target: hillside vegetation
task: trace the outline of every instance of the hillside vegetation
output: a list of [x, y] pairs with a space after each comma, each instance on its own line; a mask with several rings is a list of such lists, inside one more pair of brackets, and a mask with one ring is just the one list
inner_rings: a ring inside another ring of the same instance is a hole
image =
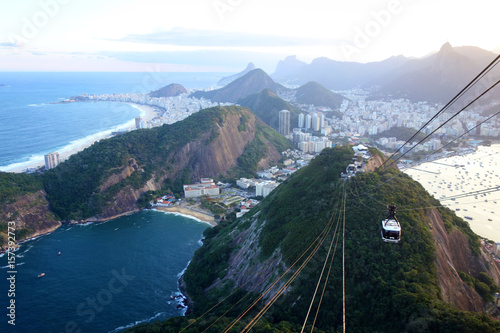
[[[44, 185], [52, 208], [61, 219], [83, 219], [100, 215], [120, 197], [127, 201], [126, 207], [135, 207], [135, 202], [144, 192], [165, 187], [177, 192], [182, 192], [182, 184], [190, 183], [201, 177], [217, 177], [229, 172], [235, 176], [253, 174], [262, 160], [266, 158], [275, 162], [280, 159], [280, 149], [290, 148], [286, 139], [257, 120], [248, 109], [235, 106], [227, 106], [201, 110], [180, 122], [151, 129], [137, 130], [106, 140], [102, 140], [81, 152], [72, 156], [58, 167], [50, 170], [44, 176]], [[120, 206], [107, 215], [120, 213]]]
[[191, 97], [209, 99], [215, 102], [225, 102], [236, 103], [241, 99], [253, 94], [259, 93], [264, 89], [268, 88], [275, 92], [288, 89], [273, 81], [271, 77], [261, 69], [257, 68], [247, 73], [243, 76], [231, 82], [222, 88], [210, 91], [198, 91], [191, 94]]
[[312, 104], [318, 107], [328, 107], [334, 110], [338, 109], [341, 105], [343, 100], [346, 98], [329, 90], [320, 84], [316, 82], [311, 81], [296, 89], [296, 101], [301, 104]]
[[[379, 133], [371, 136], [374, 140], [376, 140], [383, 137], [389, 138], [390, 137], [394, 137], [398, 140], [405, 141], [412, 137], [417, 131], [416, 129], [405, 127], [398, 127], [396, 126], [389, 129]], [[426, 135], [422, 132], [419, 132], [415, 137], [412, 142], [418, 142], [423, 139]]]
[[[485, 263], [481, 251], [478, 238], [464, 221], [445, 208], [422, 208], [439, 206], [437, 201], [409, 177], [391, 168], [380, 172], [359, 175], [344, 183], [339, 178], [339, 174], [351, 160], [352, 152], [346, 148], [326, 149], [306, 167], [297, 172], [270, 195], [257, 207], [242, 218], [206, 231], [204, 246], [197, 251], [184, 276], [188, 293], [194, 302], [193, 315], [186, 318], [174, 318], [167, 321], [136, 326], [130, 332], [173, 332], [192, 324], [185, 332], [200, 332], [211, 326], [206, 332], [221, 332], [279, 276], [297, 260], [299, 264], [304, 260], [300, 256], [313, 242], [334, 215], [335, 222], [345, 194], [345, 256], [346, 322], [347, 330], [357, 332], [499, 332], [500, 325], [485, 314], [460, 310], [467, 305], [445, 302], [446, 294], [466, 290], [465, 302], [477, 301], [473, 306], [482, 308], [497, 289], [500, 276], [497, 269]], [[290, 286], [285, 295], [281, 296], [254, 328], [255, 331], [299, 332], [311, 300], [327, 251], [324, 244]], [[315, 327], [317, 332], [339, 332], [342, 328], [342, 255], [341, 238], [336, 247], [336, 254]], [[380, 222], [386, 215], [386, 206], [389, 202], [399, 206], [397, 213], [403, 229], [401, 244], [383, 243], [380, 234]], [[451, 259], [444, 267], [439, 265], [443, 246], [449, 239], [436, 239], [432, 229], [442, 224], [446, 231], [441, 237], [457, 238], [462, 242], [444, 250], [468, 259], [462, 262]], [[446, 289], [437, 275], [460, 267], [467, 267], [467, 273], [462, 269], [450, 279], [451, 289]], [[239, 332], [263, 306], [262, 301], [232, 328]], [[193, 321], [225, 297], [229, 297], [200, 320]], [[272, 294], [285, 283], [281, 280], [274, 288]], [[284, 276], [288, 279], [296, 268]]]
[[290, 120], [291, 128], [296, 127], [298, 123], [298, 116], [302, 111], [298, 108], [294, 106], [282, 99], [275, 93], [271, 90], [266, 88], [259, 93], [248, 96], [238, 101], [239, 105], [245, 106], [252, 110], [255, 114], [267, 124], [277, 130], [279, 127], [279, 111], [284, 110], [290, 111]]
[[165, 192], [169, 190], [178, 195], [182, 194], [182, 185], [196, 181], [201, 177], [224, 178], [253, 177], [258, 169], [272, 166], [281, 159], [281, 151], [291, 148], [291, 143], [256, 117], [249, 109], [237, 106], [227, 106], [202, 110], [180, 122], [151, 129], [136, 130], [122, 135], [100, 141], [80, 152], [71, 156], [67, 161], [39, 176], [22, 174], [0, 173], [0, 246], [5, 245], [8, 221], [15, 221], [17, 226], [16, 237], [18, 241], [52, 230], [60, 225], [59, 221], [78, 220], [94, 221], [108, 219], [121, 214], [135, 211], [144, 206], [157, 191]]

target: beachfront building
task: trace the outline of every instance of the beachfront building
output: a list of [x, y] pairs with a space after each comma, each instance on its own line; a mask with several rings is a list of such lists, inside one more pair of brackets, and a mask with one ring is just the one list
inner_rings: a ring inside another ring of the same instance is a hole
[[55, 167], [60, 163], [60, 159], [59, 154], [58, 152], [55, 152], [51, 153], [44, 155], [45, 163], [45, 169], [47, 170], [51, 169]]
[[201, 182], [193, 184], [183, 185], [184, 193], [185, 198], [191, 198], [200, 197], [205, 195], [210, 196], [214, 196], [219, 195], [220, 191], [218, 186], [214, 183], [212, 179], [208, 178], [201, 178]]
[[143, 117], [136, 117], [135, 119], [136, 129], [140, 129], [147, 128], [147, 126], [145, 122], [142, 118]]

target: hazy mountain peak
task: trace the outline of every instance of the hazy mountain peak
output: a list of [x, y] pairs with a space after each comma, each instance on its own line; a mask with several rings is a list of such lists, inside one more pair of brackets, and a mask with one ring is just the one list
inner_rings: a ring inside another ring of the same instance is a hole
[[441, 53], [453, 51], [453, 49], [450, 43], [448, 42], [447, 42], [443, 44], [440, 49], [439, 53]]
[[246, 68], [242, 71], [236, 74], [226, 77], [225, 77], [218, 81], [218, 85], [221, 86], [222, 86], [226, 85], [243, 76], [256, 68], [254, 64], [251, 62], [250, 61]]
[[269, 88], [274, 91], [283, 90], [287, 89], [275, 82], [274, 82], [272, 78], [260, 68], [255, 68], [241, 77], [231, 82], [222, 88], [210, 91], [199, 91], [192, 94], [193, 97], [198, 98], [202, 97], [217, 102], [225, 102], [236, 103], [239, 99], [247, 97], [247, 96], [261, 92], [264, 88]]
[[182, 85], [174, 83], [173, 83], [154, 91], [150, 92], [149, 96], [154, 97], [172, 97], [177, 96], [184, 93], [187, 93], [187, 91]]
[[271, 75], [274, 77], [283, 77], [294, 74], [301, 70], [305, 65], [306, 67], [306, 63], [301, 61], [297, 59], [296, 55], [289, 55], [291, 56], [287, 56], [284, 60], [280, 60], [277, 65], [275, 72]]

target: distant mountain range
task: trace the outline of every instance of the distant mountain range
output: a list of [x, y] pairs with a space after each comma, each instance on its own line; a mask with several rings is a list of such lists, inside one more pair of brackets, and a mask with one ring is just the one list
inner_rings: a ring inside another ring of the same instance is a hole
[[[494, 59], [495, 54], [476, 47], [467, 46], [453, 48], [449, 43], [445, 43], [438, 52], [425, 58], [421, 59], [409, 60], [400, 68], [391, 75], [386, 77], [381, 83], [381, 88], [378, 93], [384, 95], [391, 95], [395, 97], [403, 97], [415, 101], [445, 102], [451, 99], [487, 65]], [[492, 74], [498, 76], [500, 73], [498, 70]]]
[[260, 118], [267, 124], [275, 129], [278, 129], [278, 112], [284, 109], [291, 111], [291, 120], [292, 127], [296, 126], [298, 119], [298, 114], [302, 111], [297, 107], [279, 97], [279, 93], [290, 93], [291, 97], [295, 93], [295, 102], [302, 104], [312, 104], [318, 107], [324, 106], [335, 110], [339, 108], [344, 98], [344, 97], [329, 90], [317, 82], [310, 82], [296, 89], [289, 89], [277, 83], [267, 74], [261, 69], [254, 69], [220, 89], [209, 91], [199, 91], [192, 94], [191, 96], [198, 98], [202, 97], [217, 102], [223, 102], [236, 103], [249, 108]]
[[[376, 96], [390, 96], [396, 98], [407, 98], [413, 101], [446, 102], [457, 93], [483, 68], [495, 58], [494, 53], [472, 46], [452, 47], [449, 43], [445, 43], [438, 52], [420, 59], [412, 59], [402, 56], [392, 57], [380, 62], [363, 63], [337, 61], [326, 58], [316, 58], [309, 64], [297, 60], [295, 56], [290, 56], [279, 62], [272, 77], [279, 82], [298, 85], [311, 81], [315, 81], [332, 90], [343, 90], [359, 87], [372, 90]], [[500, 71], [496, 70], [491, 74], [496, 77], [500, 76]]]
[[316, 58], [309, 64], [299, 61], [294, 56], [290, 56], [279, 62], [275, 72], [271, 75], [276, 81], [296, 85], [300, 85], [311, 81], [315, 81], [325, 86], [326, 88], [336, 90], [350, 89], [359, 86], [366, 86], [371, 84], [371, 82], [382, 76], [395, 70], [408, 61], [404, 56], [392, 57], [383, 61], [363, 64], [354, 62], [345, 62], [333, 60], [324, 57]]
[[148, 94], [152, 97], [174, 97], [184, 93], [187, 93], [187, 91], [182, 85], [174, 83], [173, 83], [154, 91], [153, 91]]

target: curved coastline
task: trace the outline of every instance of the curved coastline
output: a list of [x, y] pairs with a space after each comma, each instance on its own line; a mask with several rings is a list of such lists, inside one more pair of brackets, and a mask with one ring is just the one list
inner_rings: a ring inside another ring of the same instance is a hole
[[[95, 133], [68, 143], [63, 147], [58, 150], [63, 161], [72, 155], [81, 151], [90, 146], [99, 140], [111, 137], [113, 132], [121, 130], [130, 130], [135, 129], [135, 120], [131, 119], [125, 123], [116, 126], [110, 129]], [[24, 171], [29, 168], [36, 168], [44, 165], [44, 154], [40, 153], [31, 157], [29, 161], [15, 163], [8, 165], [1, 166], [0, 170], [6, 172], [14, 172], [19, 173]], [[144, 118], [145, 121], [149, 121], [157, 116], [157, 111], [153, 107], [146, 105], [138, 104], [130, 102], [120, 102], [110, 101], [108, 102], [126, 104], [140, 111], [140, 115]]]
[[183, 206], [179, 206], [175, 206], [167, 207], [154, 207], [153, 210], [159, 211], [164, 213], [182, 216], [196, 220], [203, 223], [206, 223], [213, 227], [218, 225], [215, 221], [214, 217], [208, 214], [193, 210], [187, 207]]

